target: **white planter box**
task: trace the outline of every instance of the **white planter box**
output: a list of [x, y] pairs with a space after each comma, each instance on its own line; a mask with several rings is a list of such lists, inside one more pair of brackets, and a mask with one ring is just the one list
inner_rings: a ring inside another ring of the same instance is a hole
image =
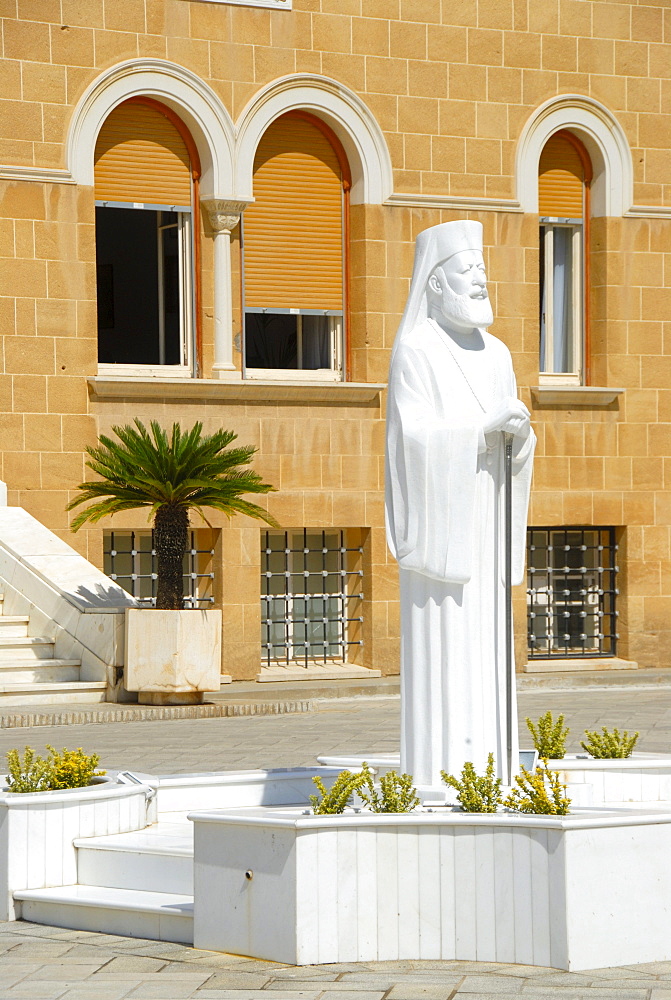
[[219, 690], [221, 670], [221, 640], [222, 614], [220, 610], [165, 610], [126, 609], [124, 685], [128, 691], [148, 692], [156, 702], [175, 700], [184, 701], [199, 700], [202, 692]]
[[348, 815], [316, 818], [299, 810], [256, 809], [193, 814], [195, 874], [194, 947], [295, 964], [424, 959], [519, 963], [575, 970], [671, 959], [671, 812], [591, 810], [567, 817], [479, 816], [441, 811], [403, 816]]
[[16, 890], [77, 884], [77, 859], [73, 840], [82, 837], [95, 837], [143, 829], [155, 817], [150, 800], [152, 789], [143, 785], [119, 785], [111, 781], [105, 780], [83, 788], [29, 793], [1, 793], [0, 798], [0, 920], [10, 920], [16, 917], [12, 895]]

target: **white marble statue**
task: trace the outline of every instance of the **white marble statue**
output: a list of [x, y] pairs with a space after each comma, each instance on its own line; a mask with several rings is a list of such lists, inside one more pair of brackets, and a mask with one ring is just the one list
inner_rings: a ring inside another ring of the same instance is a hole
[[[412, 774], [419, 789], [444, 793], [439, 770], [458, 775], [467, 760], [483, 772], [489, 751], [495, 754], [498, 773], [503, 775], [506, 757], [505, 601], [504, 568], [504, 432], [513, 436], [512, 583], [523, 578], [526, 521], [535, 437], [525, 405], [518, 399], [510, 352], [485, 329], [493, 322], [482, 252], [482, 225], [476, 221], [457, 221], [436, 226], [419, 233], [409, 297], [392, 352], [387, 410], [386, 508], [388, 544], [400, 567], [401, 621], [401, 769]], [[517, 719], [513, 718], [513, 761], [517, 760]]]

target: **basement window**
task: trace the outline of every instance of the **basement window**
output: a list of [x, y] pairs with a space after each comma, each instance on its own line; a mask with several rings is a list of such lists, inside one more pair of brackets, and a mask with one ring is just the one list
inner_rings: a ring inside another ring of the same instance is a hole
[[[104, 573], [143, 604], [150, 607], [155, 606], [157, 589], [157, 558], [151, 531], [104, 531]], [[189, 546], [183, 557], [183, 574], [184, 608], [206, 609], [214, 606], [214, 550], [210, 533], [196, 530], [189, 533]]]
[[352, 662], [356, 650], [362, 646], [363, 548], [341, 530], [314, 531], [305, 529], [294, 531], [262, 531], [261, 615], [262, 623], [262, 654], [267, 666], [281, 663], [308, 667], [313, 663]]
[[528, 651], [530, 659], [550, 658], [611, 657], [616, 655], [617, 638], [617, 548], [614, 528], [609, 527], [528, 528], [527, 541], [528, 587], [527, 594], [528, 624]]

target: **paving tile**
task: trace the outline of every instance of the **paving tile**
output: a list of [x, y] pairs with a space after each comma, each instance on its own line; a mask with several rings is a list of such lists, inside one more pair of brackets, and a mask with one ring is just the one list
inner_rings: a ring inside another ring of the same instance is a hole
[[40, 968], [33, 972], [26, 978], [31, 981], [47, 980], [53, 982], [64, 981], [73, 982], [84, 979], [97, 972], [100, 966], [91, 964], [80, 964], [72, 963], [70, 964], [44, 964]]
[[106, 987], [97, 987], [92, 991], [89, 986], [80, 984], [76, 987], [67, 990], [62, 996], [62, 1000], [124, 1000], [132, 988], [129, 983]]
[[193, 983], [182, 981], [176, 981], [170, 977], [170, 980], [161, 982], [142, 982], [127, 993], [129, 1000], [188, 1000], [196, 992], [197, 986]]
[[521, 993], [522, 988], [525, 984], [525, 980], [520, 978], [504, 977], [493, 975], [489, 977], [474, 975], [466, 975], [463, 981], [459, 986], [458, 995], [472, 993], [477, 993], [485, 991], [498, 995], [506, 993], [517, 994]]
[[384, 991], [343, 991], [339, 992], [329, 989], [321, 994], [320, 1000], [382, 1000], [385, 994]]
[[[232, 989], [209, 991], [200, 989], [193, 996], [208, 1000], [268, 1000], [268, 992], [264, 990], [254, 990], [244, 991]], [[292, 990], [273, 993], [274, 1000], [317, 1000], [323, 995], [321, 990], [314, 991]]]
[[105, 974], [117, 972], [134, 972], [143, 973], [145, 972], [156, 973], [164, 969], [166, 964], [164, 961], [148, 957], [131, 955], [123, 955], [112, 958], [104, 967]]
[[30, 983], [22, 982], [6, 991], [6, 1000], [56, 1000], [62, 996], [67, 990], [67, 984], [62, 983], [34, 982]]
[[422, 984], [416, 981], [396, 985], [391, 989], [387, 995], [388, 1000], [447, 1000], [453, 993], [455, 986], [446, 983], [441, 985], [432, 983], [430, 984]]
[[[262, 974], [235, 972], [222, 972], [216, 971], [199, 989], [206, 991], [217, 989], [261, 990], [268, 983], [269, 977]], [[286, 985], [283, 983], [282, 988], [286, 989]]]

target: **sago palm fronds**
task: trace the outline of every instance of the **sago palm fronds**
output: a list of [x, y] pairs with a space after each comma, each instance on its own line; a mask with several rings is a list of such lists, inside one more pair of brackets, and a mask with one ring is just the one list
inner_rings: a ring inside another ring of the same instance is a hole
[[238, 437], [234, 432], [222, 430], [203, 436], [201, 422], [197, 422], [191, 430], [185, 431], [175, 422], [169, 434], [155, 420], [150, 423], [151, 434], [140, 420], [134, 419], [135, 428], [129, 425], [112, 427], [118, 441], [100, 434], [98, 447], [86, 447], [90, 457], [86, 465], [99, 478], [86, 481], [78, 486], [79, 494], [67, 506], [68, 511], [88, 501], [94, 501], [74, 517], [71, 527], [75, 532], [84, 525], [125, 510], [147, 507], [153, 521], [158, 568], [157, 608], [181, 608], [183, 600], [182, 561], [186, 546], [190, 510], [195, 510], [206, 520], [203, 511], [207, 508], [217, 509], [229, 516], [239, 513], [277, 525], [275, 519], [262, 508], [243, 498], [242, 494], [265, 494], [275, 489], [252, 470], [240, 467], [249, 464], [256, 450], [253, 446], [227, 447]]

